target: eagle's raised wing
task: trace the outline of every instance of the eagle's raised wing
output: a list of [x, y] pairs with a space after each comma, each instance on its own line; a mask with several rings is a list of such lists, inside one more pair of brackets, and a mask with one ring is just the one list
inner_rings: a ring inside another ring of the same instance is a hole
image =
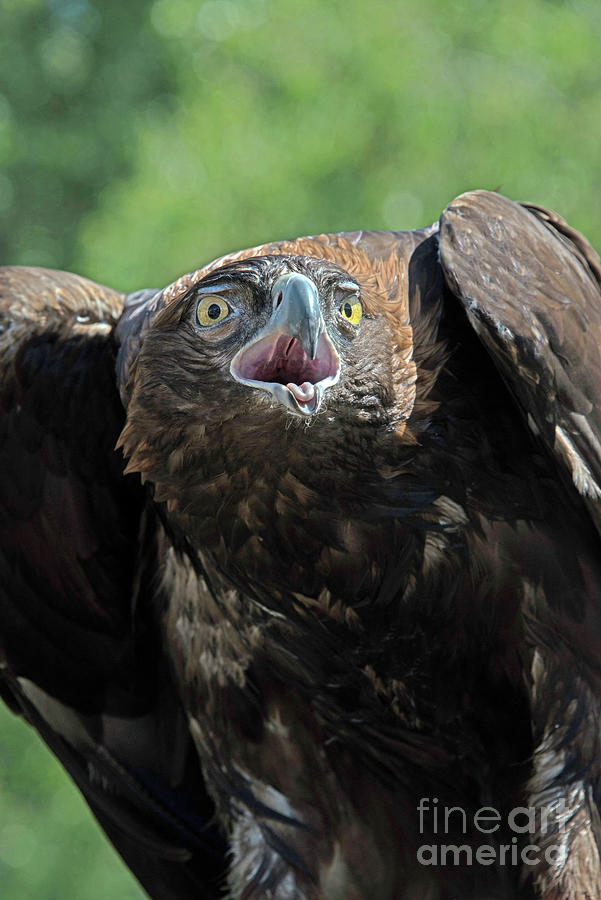
[[[516, 553], [524, 580], [548, 550], [569, 561], [573, 578], [562, 582], [541, 574], [524, 593], [525, 650], [531, 652], [531, 665], [523, 672], [530, 694], [532, 732], [536, 748], [529, 785], [529, 805], [555, 810], [551, 822], [537, 838], [543, 846], [560, 847], [558, 862], [532, 875], [541, 897], [598, 896], [601, 865], [599, 810], [601, 803], [601, 775], [598, 727], [601, 665], [601, 588], [598, 575], [599, 542], [584, 510], [584, 503], [599, 532], [601, 528], [601, 271], [598, 257], [584, 238], [553, 213], [536, 206], [517, 204], [495, 193], [478, 191], [457, 197], [443, 212], [440, 222], [440, 258], [447, 282], [460, 300], [470, 322], [491, 357], [537, 443], [555, 463], [572, 499], [563, 506], [569, 528], [546, 549], [540, 535], [522, 530]], [[540, 483], [539, 490], [548, 490], [549, 483]]]
[[516, 203], [496, 193], [476, 191], [461, 195], [448, 205], [440, 219], [440, 257], [446, 278], [466, 310], [470, 322], [488, 350], [518, 404], [532, 432], [539, 437], [571, 477], [576, 488], [586, 500], [598, 529], [601, 525], [601, 403], [598, 390], [601, 383], [601, 269], [598, 255], [583, 237], [555, 214], [537, 206]]
[[[456, 197], [443, 212], [440, 222], [440, 259], [447, 281], [463, 305], [469, 321], [486, 348], [537, 442], [555, 462], [559, 473], [572, 494], [572, 506], [584, 502], [597, 530], [601, 531], [601, 403], [598, 390], [601, 383], [601, 270], [597, 254], [584, 238], [554, 213], [537, 206], [521, 205], [495, 193], [476, 191]], [[586, 603], [565, 591], [554, 599], [548, 591], [547, 601], [553, 610], [554, 626], [587, 664], [601, 674], [601, 586], [586, 570], [584, 541], [593, 541], [594, 528], [590, 537], [574, 534], [569, 553], [579, 564], [587, 584]], [[588, 553], [598, 554], [598, 547], [592, 543]], [[586, 515], [580, 514], [579, 521], [585, 529]], [[529, 561], [524, 557], [521, 564], [527, 569]]]
[[115, 348], [112, 330], [123, 308], [124, 296], [68, 273], [16, 267], [0, 269], [0, 689], [5, 700], [34, 726], [79, 787], [106, 832], [137, 877], [159, 897], [217, 897], [223, 850], [219, 837], [205, 825], [213, 813], [194, 754], [190, 754], [187, 727], [161, 651], [151, 603], [160, 552], [156, 522], [137, 478], [123, 477], [123, 460], [113, 448], [125, 417], [115, 384]]

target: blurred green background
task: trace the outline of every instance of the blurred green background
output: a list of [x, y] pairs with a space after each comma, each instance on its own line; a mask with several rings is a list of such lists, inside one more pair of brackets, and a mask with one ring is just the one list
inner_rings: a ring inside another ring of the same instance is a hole
[[[554, 207], [601, 249], [601, 3], [597, 0], [398, 0], [153, 0], [0, 0], [0, 259], [4, 262], [67, 268], [123, 290], [160, 285], [222, 252], [276, 238], [357, 228], [412, 228], [435, 220], [446, 203], [464, 189], [484, 187]], [[0, 712], [0, 897], [4, 900], [92, 900], [103, 897], [140, 898], [143, 894], [111, 851], [75, 791], [33, 734], [6, 711]]]

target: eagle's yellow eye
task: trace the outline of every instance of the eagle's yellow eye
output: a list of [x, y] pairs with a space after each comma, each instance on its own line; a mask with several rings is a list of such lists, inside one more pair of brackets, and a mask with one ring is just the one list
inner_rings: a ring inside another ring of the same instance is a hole
[[353, 300], [346, 300], [340, 307], [340, 312], [345, 319], [353, 325], [357, 325], [360, 323], [363, 316], [363, 311], [361, 302], [357, 299]]
[[199, 301], [196, 311], [197, 321], [201, 326], [206, 327], [219, 323], [230, 314], [230, 309], [226, 301], [218, 295], [211, 295], [205, 297]]

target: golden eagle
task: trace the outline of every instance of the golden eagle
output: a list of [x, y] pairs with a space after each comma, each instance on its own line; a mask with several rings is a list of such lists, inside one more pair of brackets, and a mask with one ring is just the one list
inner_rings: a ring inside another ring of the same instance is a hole
[[330, 234], [269, 244], [223, 257], [160, 290], [122, 294], [68, 273], [10, 266], [0, 271], [0, 685], [5, 701], [34, 727], [74, 780], [109, 838], [153, 899], [232, 897], [247, 900], [590, 900], [601, 897], [601, 556], [598, 530], [601, 522], [601, 268], [588, 242], [554, 213], [479, 190], [453, 199], [436, 225], [415, 231]]

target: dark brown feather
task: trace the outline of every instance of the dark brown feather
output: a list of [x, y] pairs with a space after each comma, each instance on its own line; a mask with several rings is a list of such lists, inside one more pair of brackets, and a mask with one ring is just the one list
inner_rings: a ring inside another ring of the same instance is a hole
[[[598, 530], [601, 524], [601, 423], [599, 399], [601, 380], [601, 272], [598, 256], [585, 239], [554, 213], [532, 204], [521, 206], [499, 195], [479, 191], [460, 196], [449, 205], [441, 217], [441, 262], [452, 288], [461, 299], [469, 319], [515, 399], [522, 416], [544, 451], [557, 462], [558, 475], [581, 495]], [[564, 862], [537, 872], [536, 880], [545, 898], [597, 897], [601, 888], [599, 802], [601, 759], [598, 733], [601, 617], [598, 540], [591, 533], [587, 515], [574, 496], [562, 513], [571, 525], [563, 530], [548, 513], [546, 536], [524, 536], [516, 554], [530, 587], [526, 594], [527, 644], [532, 648], [531, 689], [532, 718], [536, 745], [529, 801], [534, 807], [550, 806], [555, 810], [542, 841], [561, 844]], [[559, 566], [549, 558], [557, 554]]]

